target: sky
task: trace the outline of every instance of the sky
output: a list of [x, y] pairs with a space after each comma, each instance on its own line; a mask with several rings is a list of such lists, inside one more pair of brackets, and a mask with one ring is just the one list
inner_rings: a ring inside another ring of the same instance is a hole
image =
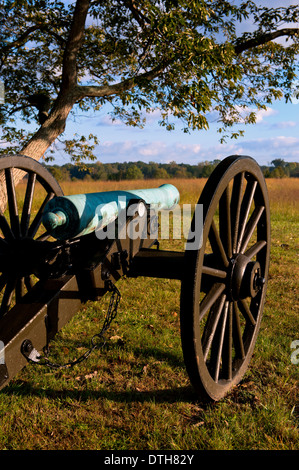
[[[184, 134], [179, 125], [175, 131], [168, 131], [158, 125], [158, 115], [150, 115], [147, 123], [143, 129], [129, 127], [119, 121], [111, 122], [107, 113], [108, 109], [91, 117], [76, 117], [75, 121], [69, 120], [67, 125], [66, 132], [69, 136], [78, 132], [87, 134], [91, 132], [98, 136], [100, 142], [95, 151], [97, 157], [102, 163], [143, 161], [147, 162], [168, 163], [172, 161], [194, 165], [204, 161], [221, 160], [227, 156], [234, 154], [251, 156], [261, 165], [269, 165], [275, 158], [281, 158], [288, 162], [299, 162], [299, 100], [294, 100], [293, 103], [276, 102], [265, 110], [257, 111], [257, 122], [253, 125], [235, 125], [235, 131], [241, 128], [245, 130], [244, 136], [237, 139], [228, 139], [225, 144], [220, 144], [220, 135], [217, 131], [218, 125], [212, 122], [209, 129]], [[55, 163], [60, 164], [67, 163], [70, 159], [57, 149]]]
[[[185, 135], [178, 124], [175, 131], [168, 131], [158, 125], [159, 116], [154, 113], [148, 117], [146, 126], [142, 129], [129, 127], [119, 121], [111, 122], [108, 115], [108, 108], [103, 108], [101, 112], [87, 117], [79, 116], [74, 120], [68, 120], [66, 132], [70, 139], [77, 131], [86, 135], [90, 133], [96, 134], [100, 142], [95, 151], [98, 160], [103, 163], [140, 161], [147, 162], [167, 163], [173, 161], [179, 163], [196, 164], [217, 159], [221, 160], [227, 156], [234, 154], [251, 156], [261, 165], [270, 165], [272, 160], [281, 158], [288, 162], [299, 162], [299, 100], [294, 99], [292, 103], [278, 100], [265, 110], [258, 111], [256, 124], [243, 126], [236, 125], [233, 131], [241, 128], [245, 131], [244, 136], [237, 139], [228, 139], [224, 145], [220, 143], [220, 135], [217, 131], [218, 124], [211, 121], [209, 130], [196, 131]], [[69, 163], [69, 157], [64, 155], [62, 150], [56, 149], [55, 163], [60, 164]], [[294, 0], [271, 0], [271, 7], [287, 6], [295, 3]], [[269, 7], [269, 0], [259, 0], [259, 4]], [[244, 27], [248, 32], [251, 26], [248, 22]]]

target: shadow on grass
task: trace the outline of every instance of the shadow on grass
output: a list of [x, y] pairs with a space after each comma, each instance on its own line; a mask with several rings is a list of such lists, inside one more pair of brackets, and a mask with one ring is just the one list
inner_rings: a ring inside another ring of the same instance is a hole
[[109, 390], [109, 388], [103, 388], [100, 390], [94, 390], [86, 388], [67, 388], [59, 389], [40, 387], [36, 386], [28, 381], [19, 379], [13, 382], [0, 392], [0, 397], [3, 393], [8, 396], [28, 397], [37, 396], [35, 397], [63, 400], [70, 399], [75, 401], [86, 402], [90, 400], [105, 399], [122, 403], [144, 403], [148, 402], [159, 403], [192, 402], [199, 400], [191, 386], [170, 388], [166, 389], [158, 389], [146, 391], [129, 390], [123, 391]]
[[[66, 387], [59, 384], [59, 377], [56, 376], [56, 384], [57, 388], [52, 386], [50, 377], [48, 387], [43, 380], [43, 385], [35, 385], [33, 378], [16, 378], [5, 387], [0, 393], [9, 396], [27, 397], [32, 396], [54, 399], [65, 400], [69, 399], [83, 402], [95, 399], [105, 399], [117, 402], [130, 403], [141, 403], [148, 402], [161, 403], [192, 402], [199, 401], [192, 386], [187, 386], [148, 390], [141, 390], [131, 389], [118, 391], [115, 385], [109, 381], [101, 381], [97, 390], [92, 389], [93, 383], [89, 389], [89, 381], [81, 384], [74, 383], [73, 387]], [[136, 362], [140, 368], [151, 360], [159, 361], [167, 363], [174, 369], [184, 369], [185, 366], [180, 354], [155, 348], [148, 347], [146, 348], [136, 348], [131, 351], [134, 352], [134, 360], [125, 360], [126, 364], [131, 361], [131, 367], [136, 369]], [[49, 374], [49, 369], [43, 367], [30, 365], [26, 367], [38, 367], [42, 375], [45, 371]], [[113, 368], [113, 359], [110, 355], [108, 362], [111, 368]], [[67, 369], [53, 370], [53, 376]], [[110, 352], [114, 350], [117, 346], [111, 346]], [[91, 372], [95, 367], [91, 365]], [[98, 377], [101, 377], [100, 372]]]

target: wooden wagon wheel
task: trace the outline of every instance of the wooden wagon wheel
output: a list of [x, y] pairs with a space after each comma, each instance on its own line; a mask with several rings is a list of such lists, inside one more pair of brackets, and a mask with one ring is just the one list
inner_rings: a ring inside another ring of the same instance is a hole
[[[248, 367], [256, 341], [263, 311], [267, 282], [270, 251], [270, 223], [268, 195], [264, 177], [258, 164], [249, 157], [231, 156], [222, 161], [216, 168], [206, 183], [198, 202], [203, 209], [202, 246], [197, 250], [188, 249], [188, 241], [185, 256], [185, 273], [182, 280], [181, 301], [181, 334], [182, 346], [186, 368], [192, 384], [202, 399], [209, 400], [218, 400], [224, 397], [242, 378]], [[192, 222], [191, 233], [196, 227], [195, 215]]]
[[[0, 171], [5, 179], [1, 189], [5, 193], [3, 199], [7, 201], [6, 209], [0, 212], [0, 318], [7, 313], [12, 306], [20, 302], [25, 293], [29, 291], [37, 280], [33, 268], [33, 258], [37, 259], [39, 242], [47, 240], [48, 236], [41, 228], [42, 212], [47, 202], [56, 195], [63, 195], [62, 189], [48, 170], [38, 162], [28, 157], [20, 155], [0, 157]], [[14, 181], [14, 172], [22, 170], [22, 180], [16, 189]]]

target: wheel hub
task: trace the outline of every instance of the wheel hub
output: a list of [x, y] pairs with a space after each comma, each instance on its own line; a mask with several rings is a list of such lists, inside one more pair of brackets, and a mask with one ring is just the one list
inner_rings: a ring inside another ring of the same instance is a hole
[[262, 276], [260, 263], [256, 261], [251, 261], [248, 257], [243, 254], [238, 254], [230, 260], [229, 285], [229, 295], [232, 300], [237, 300], [244, 299], [248, 297], [255, 297], [264, 285], [265, 280]]

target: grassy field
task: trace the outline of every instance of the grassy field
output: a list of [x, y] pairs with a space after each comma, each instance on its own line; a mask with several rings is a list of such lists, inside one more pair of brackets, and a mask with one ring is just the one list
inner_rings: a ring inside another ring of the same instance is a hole
[[[66, 450], [202, 450], [294, 450], [299, 448], [298, 422], [299, 418], [298, 385], [299, 365], [291, 362], [291, 343], [299, 338], [298, 295], [299, 215], [299, 179], [267, 180], [271, 205], [272, 237], [270, 276], [262, 326], [249, 370], [241, 383], [223, 400], [214, 404], [204, 405], [198, 401], [190, 385], [185, 369], [180, 346], [179, 305], [180, 286], [178, 281], [147, 279], [122, 279], [117, 283], [122, 296], [118, 314], [109, 331], [110, 339], [104, 352], [94, 352], [87, 361], [74, 368], [55, 372], [28, 365], [0, 394], [0, 449]], [[100, 330], [110, 298], [106, 297], [100, 302], [88, 303], [57, 336], [51, 346], [52, 357], [58, 362], [82, 353], [88, 345], [90, 337]], [[124, 188], [158, 186], [162, 181], [137, 181], [112, 183], [63, 183], [65, 194]], [[171, 182], [179, 188], [182, 203], [196, 203], [205, 180], [176, 180]], [[175, 241], [172, 249], [180, 249], [180, 241]]]

